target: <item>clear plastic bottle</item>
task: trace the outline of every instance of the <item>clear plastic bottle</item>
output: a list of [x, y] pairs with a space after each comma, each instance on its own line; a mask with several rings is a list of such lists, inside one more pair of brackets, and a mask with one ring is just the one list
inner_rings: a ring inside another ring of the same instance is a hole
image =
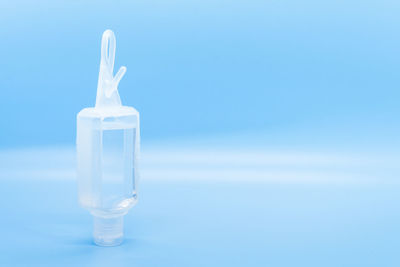
[[102, 39], [100, 68], [95, 108], [84, 108], [77, 116], [77, 166], [79, 202], [85, 208], [94, 216], [94, 243], [103, 246], [112, 246], [119, 245], [123, 240], [123, 217], [137, 201], [137, 189], [136, 185], [138, 177], [137, 162], [139, 150], [139, 113], [132, 107], [122, 106], [118, 90], [118, 85], [127, 68], [121, 67], [114, 77], [113, 73], [116, 41], [114, 34], [111, 30], [106, 30], [103, 35]]

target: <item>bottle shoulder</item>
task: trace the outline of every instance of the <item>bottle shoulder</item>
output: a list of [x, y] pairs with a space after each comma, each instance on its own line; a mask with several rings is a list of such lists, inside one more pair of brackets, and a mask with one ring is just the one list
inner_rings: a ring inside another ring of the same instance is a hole
[[120, 107], [106, 108], [93, 108], [95, 107], [86, 108], [82, 109], [77, 115], [77, 117], [81, 117], [100, 118], [114, 117], [135, 116], [139, 117], [139, 112], [134, 108], [129, 106], [118, 106]]

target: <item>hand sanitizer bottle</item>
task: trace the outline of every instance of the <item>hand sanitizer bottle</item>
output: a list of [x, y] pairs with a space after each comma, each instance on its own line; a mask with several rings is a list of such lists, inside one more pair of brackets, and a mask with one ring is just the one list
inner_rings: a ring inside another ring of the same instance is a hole
[[101, 58], [95, 107], [82, 109], [77, 116], [77, 168], [79, 199], [80, 204], [94, 216], [94, 242], [101, 246], [113, 246], [121, 244], [123, 237], [123, 218], [131, 207], [137, 203], [137, 182], [138, 176], [137, 163], [139, 148], [139, 113], [133, 107], [122, 106], [118, 90], [118, 85], [127, 69], [122, 66], [114, 77], [113, 73], [116, 43], [114, 33], [110, 30], [106, 30], [103, 34], [101, 48]]

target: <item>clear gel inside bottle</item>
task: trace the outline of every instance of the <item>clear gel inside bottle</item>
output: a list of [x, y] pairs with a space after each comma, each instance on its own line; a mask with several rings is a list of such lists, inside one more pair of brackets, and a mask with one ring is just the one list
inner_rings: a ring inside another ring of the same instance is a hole
[[122, 106], [118, 91], [118, 83], [126, 71], [126, 67], [121, 67], [117, 74], [113, 75], [115, 52], [115, 37], [112, 31], [108, 30], [103, 33], [102, 41], [100, 71], [97, 91], [96, 106], [92, 108], [85, 108], [77, 115], [77, 146], [78, 180], [79, 200], [81, 205], [90, 211], [94, 218], [94, 243], [103, 246], [112, 246], [119, 245], [123, 239], [123, 217], [137, 201], [137, 192], [136, 183], [138, 178], [137, 163], [139, 148], [139, 113], [132, 107]]

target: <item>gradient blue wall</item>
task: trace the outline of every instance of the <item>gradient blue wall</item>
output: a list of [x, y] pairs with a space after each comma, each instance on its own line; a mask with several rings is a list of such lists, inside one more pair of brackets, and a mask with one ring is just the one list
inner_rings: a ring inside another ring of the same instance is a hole
[[335, 138], [338, 142], [383, 145], [398, 144], [400, 40], [400, 1], [319, 1], [315, 0], [295, 1], [153, 1], [41, 1], [3, 1], [0, 5], [1, 62], [0, 67], [0, 147], [73, 144], [75, 139], [75, 115], [81, 109], [94, 104], [95, 99], [102, 32], [109, 28], [115, 31], [117, 39], [116, 68], [125, 64], [128, 70], [119, 88], [123, 103], [134, 106], [141, 112], [143, 141], [150, 141], [247, 133], [258, 133], [262, 139], [264, 133], [303, 135], [312, 140], [328, 143]]

